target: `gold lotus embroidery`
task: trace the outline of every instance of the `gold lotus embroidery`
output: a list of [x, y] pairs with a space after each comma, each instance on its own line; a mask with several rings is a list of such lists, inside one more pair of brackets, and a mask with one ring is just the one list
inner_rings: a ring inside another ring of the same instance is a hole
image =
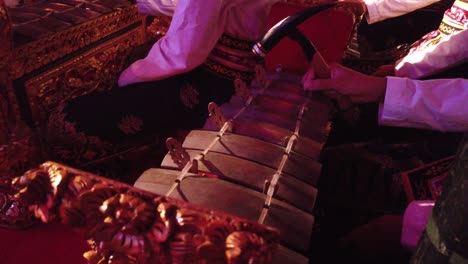
[[125, 115], [119, 123], [118, 126], [120, 130], [124, 133], [128, 135], [136, 134], [138, 132], [142, 130], [143, 122], [143, 120], [135, 116], [131, 115]]
[[187, 108], [192, 109], [193, 107], [194, 106], [198, 104], [199, 102], [198, 98], [199, 94], [198, 90], [189, 84], [186, 84], [180, 91], [180, 99], [182, 102]]

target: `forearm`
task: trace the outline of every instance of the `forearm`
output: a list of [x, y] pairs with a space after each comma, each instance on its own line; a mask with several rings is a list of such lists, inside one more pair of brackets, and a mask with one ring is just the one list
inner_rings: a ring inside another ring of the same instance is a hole
[[379, 114], [379, 124], [387, 126], [392, 126], [411, 127], [444, 131], [468, 131], [468, 104], [466, 103], [468, 99], [468, 80], [464, 79], [448, 79], [421, 81], [417, 81], [404, 78], [387, 77], [387, 85], [384, 103]]
[[364, 0], [367, 7], [367, 11], [366, 18], [369, 24], [375, 23], [386, 19], [403, 15], [411, 12], [418, 9], [439, 1], [440, 0]]
[[151, 49], [146, 58], [135, 62], [120, 75], [119, 80], [119, 86], [123, 86], [141, 82], [155, 81], [189, 71], [203, 63], [223, 32], [225, 21], [222, 11], [222, 6], [223, 2], [218, 0], [206, 0], [202, 3], [196, 1], [184, 0], [178, 0], [177, 6], [173, 19], [166, 35], [160, 39]]
[[445, 38], [435, 45], [419, 50], [414, 51], [397, 62], [395, 69], [396, 76], [407, 77], [417, 79], [431, 75], [468, 61], [468, 49], [464, 48], [468, 41], [468, 29], [466, 29]]
[[140, 13], [146, 15], [150, 15], [154, 16], [157, 15], [161, 15], [172, 16], [174, 13], [177, 2], [177, 0], [137, 0], [137, 6]]

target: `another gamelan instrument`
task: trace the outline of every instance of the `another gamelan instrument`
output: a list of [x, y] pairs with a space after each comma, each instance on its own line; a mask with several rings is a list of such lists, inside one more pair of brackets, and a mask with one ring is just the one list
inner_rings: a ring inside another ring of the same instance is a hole
[[[10, 184], [11, 178], [17, 176], [49, 159], [54, 150], [46, 142], [44, 136], [47, 130], [47, 121], [51, 112], [55, 111], [64, 101], [95, 91], [115, 88], [117, 78], [127, 55], [134, 48], [158, 37], [146, 17], [139, 14], [134, 1], [128, 0], [66, 0], [8, 1], [0, 0], [0, 226], [24, 227], [31, 224], [30, 216], [11, 196]], [[21, 212], [22, 218], [15, 214], [10, 216], [9, 211]], [[158, 33], [164, 34], [166, 27], [158, 27]]]
[[217, 211], [189, 204], [182, 201], [143, 191], [125, 184], [52, 162], [46, 162], [13, 180], [13, 186], [17, 191], [15, 197], [27, 205], [42, 222], [50, 223], [58, 219], [61, 223], [72, 227], [88, 241], [91, 250], [83, 254], [89, 263], [176, 263], [180, 264], [193, 263], [270, 263], [279, 240], [279, 234], [276, 229]]

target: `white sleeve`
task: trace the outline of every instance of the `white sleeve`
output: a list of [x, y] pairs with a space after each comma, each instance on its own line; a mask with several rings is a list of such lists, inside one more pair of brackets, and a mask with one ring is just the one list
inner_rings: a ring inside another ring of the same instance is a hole
[[465, 29], [457, 33], [445, 37], [438, 43], [420, 50], [415, 50], [397, 62], [395, 68], [395, 76], [407, 77], [415, 79], [422, 78], [437, 73], [441, 71], [468, 61], [468, 49], [465, 48], [468, 42], [468, 29]]
[[143, 14], [144, 15], [150, 15], [154, 16], [157, 15], [161, 15], [172, 16], [174, 13], [177, 2], [177, 0], [137, 0], [137, 5], [139, 13]]
[[434, 207], [435, 201], [431, 200], [414, 200], [408, 204], [403, 216], [402, 228], [401, 237], [401, 245], [408, 249], [412, 251], [416, 248], [419, 241], [424, 231], [430, 216]]
[[364, 0], [367, 7], [367, 11], [366, 16], [367, 22], [370, 24], [390, 18], [400, 16], [411, 12], [418, 9], [439, 1], [440, 0]]
[[119, 86], [123, 86], [134, 83], [153, 81], [162, 79], [186, 72], [191, 70], [203, 63], [213, 48], [224, 31], [225, 19], [226, 16], [222, 14], [224, 9], [223, 1], [219, 0], [205, 0], [201, 1], [193, 0], [179, 0], [167, 34], [154, 44], [146, 58], [136, 61], [125, 70], [119, 77]]
[[428, 129], [443, 131], [468, 131], [468, 79], [441, 79], [421, 81], [404, 78], [391, 77], [387, 77], [387, 88], [384, 103], [380, 110], [379, 117], [379, 125], [390, 126], [410, 127]]

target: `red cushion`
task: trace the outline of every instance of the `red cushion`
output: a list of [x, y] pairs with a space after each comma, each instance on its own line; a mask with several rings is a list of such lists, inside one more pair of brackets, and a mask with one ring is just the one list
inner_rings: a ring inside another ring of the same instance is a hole
[[52, 223], [50, 224], [39, 224], [28, 229], [20, 230], [0, 229], [0, 263], [5, 264], [49, 264], [53, 263], [58, 264], [83, 264], [87, 263], [82, 254], [90, 249], [86, 241], [68, 227], [64, 226], [59, 223]]
[[[338, 62], [342, 58], [353, 28], [354, 19], [352, 13], [342, 10], [328, 9], [308, 19], [297, 28], [303, 32], [305, 36], [309, 38], [327, 62]], [[270, 51], [266, 57], [266, 67], [267, 71], [274, 71], [277, 65], [282, 64], [285, 71], [299, 74], [303, 74], [308, 68], [308, 63], [299, 45], [288, 38], [285, 38], [274, 48]], [[268, 24], [268, 28], [270, 28], [283, 19], [288, 16], [296, 13], [305, 8], [300, 5], [288, 3], [278, 3], [273, 6], [271, 11]]]

